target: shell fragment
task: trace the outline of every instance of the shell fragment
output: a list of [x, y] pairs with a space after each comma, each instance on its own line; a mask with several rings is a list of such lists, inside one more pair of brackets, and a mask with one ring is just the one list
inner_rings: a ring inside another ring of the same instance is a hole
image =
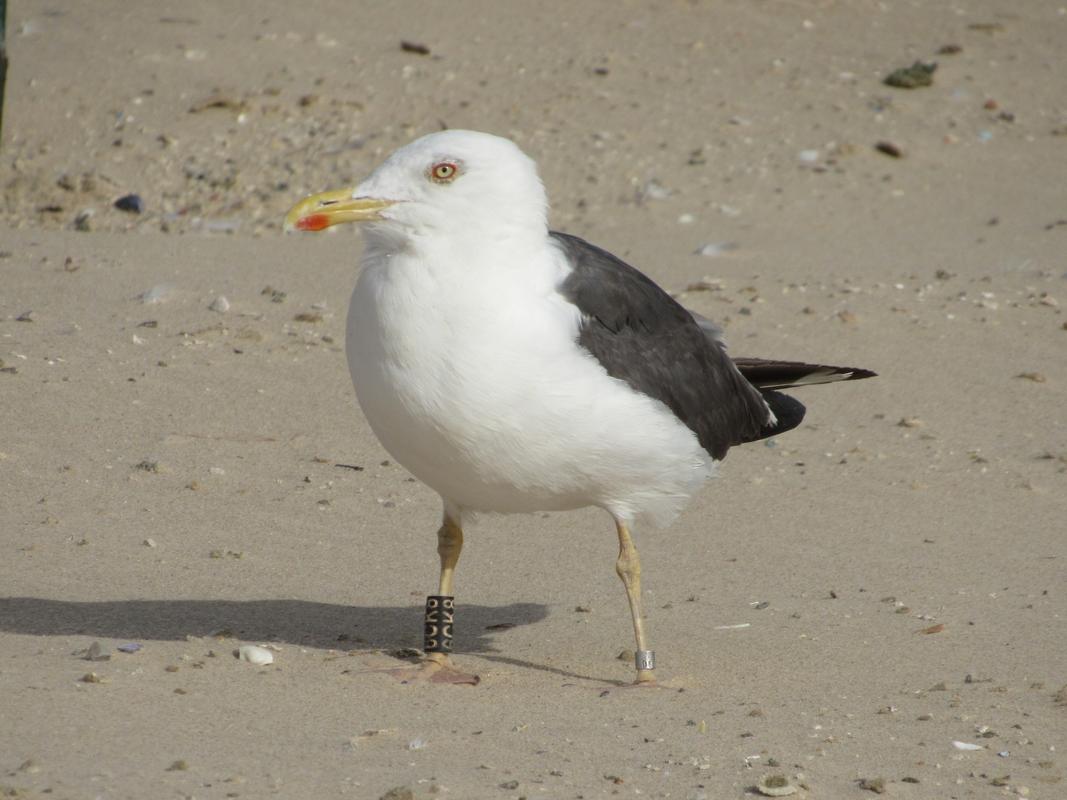
[[273, 654], [266, 648], [254, 645], [243, 645], [238, 648], [237, 655], [240, 660], [259, 666], [272, 664], [274, 660]]

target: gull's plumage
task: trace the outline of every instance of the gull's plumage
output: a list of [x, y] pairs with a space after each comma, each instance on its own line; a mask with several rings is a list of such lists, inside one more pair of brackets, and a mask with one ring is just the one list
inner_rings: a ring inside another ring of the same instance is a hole
[[[441, 595], [449, 595], [461, 536], [460, 521], [467, 512], [524, 512], [600, 506], [615, 517], [620, 537], [619, 571], [629, 594], [640, 654], [646, 653], [639, 610], [639, 565], [626, 527], [632, 522], [667, 524], [732, 446], [790, 429], [802, 420], [805, 407], [776, 388], [869, 376], [864, 370], [728, 357], [718, 327], [683, 308], [641, 272], [579, 238], [547, 230], [547, 198], [533, 162], [511, 141], [483, 133], [447, 131], [423, 137], [395, 152], [355, 189], [309, 198], [291, 211], [288, 224], [314, 231], [340, 221], [365, 221], [365, 250], [348, 317], [346, 351], [358, 399], [373, 430], [396, 460], [441, 495], [444, 505]], [[639, 661], [639, 681], [651, 678], [651, 668]]]
[[[578, 343], [585, 322], [581, 311], [562, 288], [574, 272], [566, 245], [547, 231], [544, 192], [532, 162], [511, 142], [482, 134], [453, 131], [428, 136], [396, 152], [353, 193], [401, 200], [366, 229], [366, 253], [349, 312], [346, 350], [357, 395], [373, 430], [395, 459], [438, 493], [453, 511], [523, 512], [601, 506], [620, 519], [667, 523], [711, 471], [714, 462], [688, 427], [665, 408], [660, 399], [630, 388]], [[465, 169], [453, 183], [439, 186], [423, 178], [428, 165], [445, 159], [457, 161]]]

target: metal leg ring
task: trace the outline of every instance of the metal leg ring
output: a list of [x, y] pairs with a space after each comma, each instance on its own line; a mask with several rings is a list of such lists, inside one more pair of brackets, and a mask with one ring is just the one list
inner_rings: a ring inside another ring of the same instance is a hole
[[655, 667], [655, 654], [653, 650], [637, 650], [635, 654], [635, 664], [637, 670], [653, 670]]

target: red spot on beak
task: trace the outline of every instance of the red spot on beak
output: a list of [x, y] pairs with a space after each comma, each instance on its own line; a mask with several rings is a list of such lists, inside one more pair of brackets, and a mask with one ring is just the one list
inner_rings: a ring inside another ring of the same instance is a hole
[[304, 231], [319, 231], [323, 230], [329, 226], [329, 217], [325, 214], [320, 213], [308, 215], [297, 220], [296, 225], [296, 229]]

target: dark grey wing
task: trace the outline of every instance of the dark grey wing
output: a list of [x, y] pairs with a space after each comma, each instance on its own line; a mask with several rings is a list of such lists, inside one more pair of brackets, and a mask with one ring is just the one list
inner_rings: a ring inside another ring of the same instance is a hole
[[[606, 251], [568, 234], [551, 233], [568, 257], [573, 269], [559, 288], [564, 297], [579, 308], [583, 318], [578, 342], [602, 363], [608, 374], [629, 384], [634, 389], [661, 401], [696, 434], [702, 447], [715, 459], [723, 459], [729, 447], [771, 435], [785, 426], [770, 426], [770, 412], [762, 394], [744, 378], [724, 351], [693, 318], [690, 313], [642, 273]], [[792, 415], [803, 414], [803, 406], [793, 400]]]

